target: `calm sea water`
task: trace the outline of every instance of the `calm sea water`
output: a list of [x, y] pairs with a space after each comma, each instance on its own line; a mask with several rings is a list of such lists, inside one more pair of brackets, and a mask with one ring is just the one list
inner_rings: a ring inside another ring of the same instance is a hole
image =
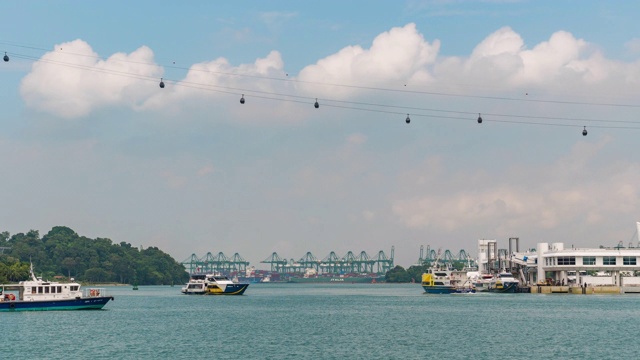
[[545, 359], [602, 359], [637, 358], [640, 348], [637, 344], [640, 315], [640, 295], [492, 294], [450, 295], [426, 295], [418, 284], [272, 284], [251, 284], [244, 296], [188, 296], [180, 294], [180, 287], [141, 287], [137, 292], [128, 287], [107, 288], [116, 299], [100, 311], [2, 313], [0, 320], [4, 330], [1, 335], [0, 358], [7, 359], [343, 359], [504, 359], [524, 358]]

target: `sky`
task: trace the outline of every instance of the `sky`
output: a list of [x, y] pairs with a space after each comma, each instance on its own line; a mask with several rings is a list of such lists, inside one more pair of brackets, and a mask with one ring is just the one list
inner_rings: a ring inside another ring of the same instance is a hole
[[534, 248], [539, 241], [579, 247], [638, 245], [635, 222], [640, 220], [640, 118], [640, 30], [638, 2], [564, 1], [259, 1], [231, 2], [85, 1], [0, 1], [0, 48], [11, 60], [0, 63], [0, 230], [13, 234], [37, 229], [42, 237], [54, 226], [68, 226], [82, 236], [145, 247], [156, 246], [181, 262], [194, 254], [239, 254], [257, 268], [269, 268], [262, 262], [276, 252], [281, 258], [298, 260], [308, 252], [321, 259], [333, 251], [338, 255], [383, 252], [405, 268], [418, 261], [420, 248], [477, 254], [477, 239], [496, 239], [500, 248], [508, 248], [508, 238], [518, 237], [520, 250]]

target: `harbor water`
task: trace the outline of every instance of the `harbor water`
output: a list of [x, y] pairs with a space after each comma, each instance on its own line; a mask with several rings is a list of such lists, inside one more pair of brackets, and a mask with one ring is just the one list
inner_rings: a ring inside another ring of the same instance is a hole
[[189, 296], [180, 294], [180, 286], [141, 287], [135, 292], [129, 287], [110, 287], [108, 292], [116, 298], [102, 310], [5, 313], [0, 316], [4, 328], [1, 353], [4, 359], [331, 359], [506, 359], [524, 358], [545, 359], [602, 359], [635, 358], [638, 353], [636, 328], [640, 317], [640, 295], [492, 294], [426, 295], [419, 284], [285, 284], [252, 284], [243, 296]]

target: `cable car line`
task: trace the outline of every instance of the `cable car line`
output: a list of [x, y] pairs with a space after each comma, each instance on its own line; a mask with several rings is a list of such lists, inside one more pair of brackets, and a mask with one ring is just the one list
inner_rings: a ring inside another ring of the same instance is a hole
[[[313, 97], [278, 93], [217, 85], [194, 83], [182, 80], [172, 82], [174, 85], [237, 95], [240, 93], [229, 90], [236, 90], [242, 93], [240, 103], [244, 104], [244, 95], [250, 93], [252, 97], [273, 100], [306, 103], [306, 101], [292, 100], [288, 98], [309, 100]], [[349, 101], [333, 99], [323, 99], [324, 105], [330, 107], [393, 114], [405, 114], [407, 111], [397, 112], [363, 108], [359, 106], [366, 106], [382, 108], [395, 108], [405, 110], [429, 111], [465, 115], [477, 114], [472, 112], [416, 107]], [[492, 118], [488, 121], [494, 122], [537, 125], [566, 126], [577, 126], [573, 124], [561, 124], [545, 122], [505, 120], [495, 119], [495, 117], [501, 117], [558, 121], [578, 121], [582, 122], [640, 124], [640, 122], [634, 121], [543, 116], [493, 113], [483, 113]], [[601, 103], [590, 103], [566, 101], [519, 99], [504, 97], [450, 94], [410, 90], [401, 90], [339, 84], [327, 84], [315, 82], [307, 82], [312, 84], [323, 85], [340, 86], [363, 89], [391, 91], [422, 94], [468, 97], [489, 99], [510, 100], [519, 100], [531, 102], [546, 102], [566, 104], [595, 105], [630, 107], [640, 107], [640, 105]], [[150, 80], [157, 81], [157, 77], [135, 74], [128, 72], [102, 68], [87, 65], [77, 64], [45, 58], [12, 53], [13, 57], [41, 63], [46, 63], [78, 69], [132, 78], [142, 80]], [[202, 69], [191, 69], [184, 70], [195, 71], [201, 71], [218, 74], [253, 77], [272, 80], [280, 80], [298, 82], [306, 82], [292, 79], [281, 79], [244, 74], [216, 72]], [[446, 119], [469, 120], [469, 118], [414, 113], [413, 116]], [[640, 129], [640, 127], [590, 125], [596, 128], [632, 129]], [[164, 88], [165, 82], [169, 79], [161, 78], [159, 87]], [[143, 64], [163, 69], [161, 65], [138, 62]], [[314, 108], [319, 108], [318, 98], [315, 98]], [[482, 117], [478, 114], [478, 123], [482, 123]], [[338, 106], [341, 104], [357, 105], [355, 106]], [[254, 94], [265, 94], [270, 96], [258, 96]], [[5, 62], [9, 61], [5, 51]], [[287, 99], [278, 98], [273, 96], [287, 97]], [[78, 55], [82, 54], [64, 53]], [[123, 61], [135, 63], [131, 61]]]

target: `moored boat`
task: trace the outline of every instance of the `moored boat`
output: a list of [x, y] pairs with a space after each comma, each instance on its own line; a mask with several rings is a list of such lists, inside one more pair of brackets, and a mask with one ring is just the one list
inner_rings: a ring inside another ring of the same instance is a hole
[[473, 281], [474, 286], [478, 292], [507, 293], [515, 293], [519, 285], [519, 280], [515, 278], [511, 273], [504, 271], [498, 274], [482, 274]]
[[493, 287], [495, 287], [496, 281], [494, 275], [490, 274], [481, 274], [476, 278], [474, 279], [473, 283], [476, 289], [476, 291], [481, 292], [487, 292]]
[[37, 311], [102, 309], [114, 297], [107, 295], [106, 288], [91, 288], [83, 289], [79, 283], [74, 282], [68, 283], [64, 283], [45, 281], [40, 278], [36, 277], [31, 266], [30, 271], [30, 280], [22, 281], [17, 284], [4, 284], [0, 285], [0, 311], [4, 312], [9, 311]]
[[475, 293], [476, 290], [474, 286], [463, 277], [464, 272], [457, 272], [454, 270], [436, 268], [429, 268], [422, 276], [422, 282], [421, 284], [426, 293], [431, 294], [443, 294], [466, 293]]
[[502, 272], [497, 275], [494, 285], [488, 289], [489, 292], [504, 293], [515, 293], [519, 285], [519, 280], [515, 278], [512, 273], [506, 272]]

